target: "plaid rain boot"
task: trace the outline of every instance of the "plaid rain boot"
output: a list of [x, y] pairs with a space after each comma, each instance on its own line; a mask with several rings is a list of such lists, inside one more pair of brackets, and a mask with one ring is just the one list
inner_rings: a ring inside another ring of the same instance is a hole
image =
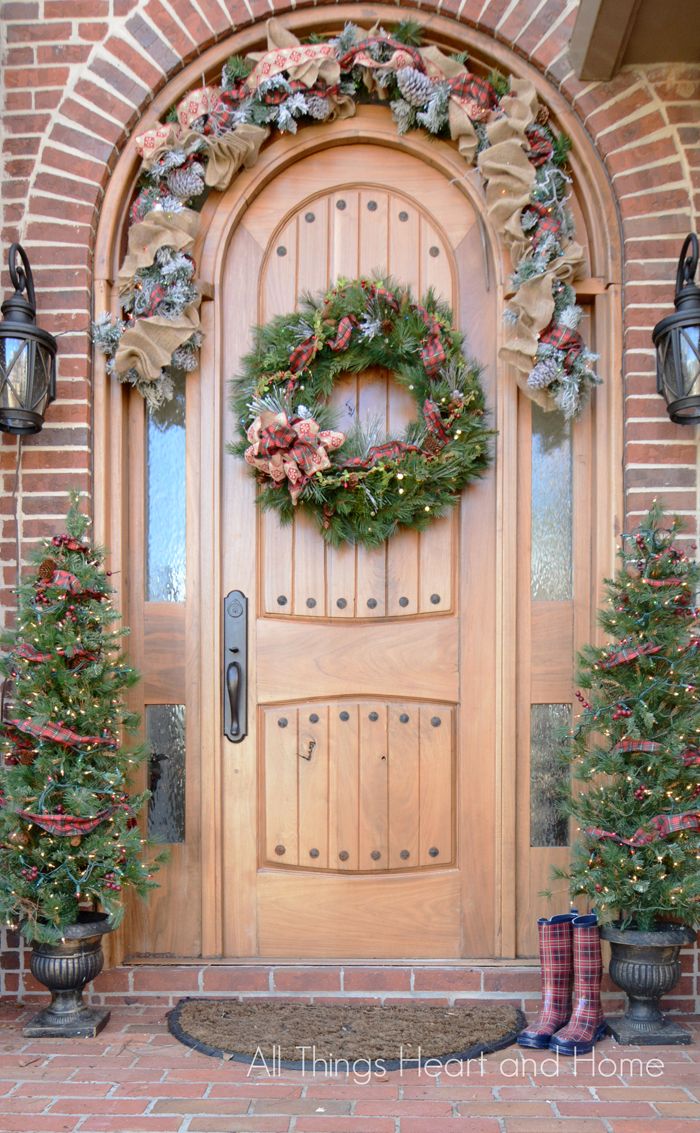
[[578, 916], [575, 908], [571, 913], [557, 915], [549, 919], [539, 918], [538, 925], [539, 953], [541, 969], [542, 993], [542, 1005], [536, 1020], [518, 1035], [517, 1043], [524, 1047], [542, 1049], [549, 1047], [552, 1035], [567, 1022], [571, 1014], [571, 999], [573, 972], [572, 961], [572, 921]]
[[591, 1051], [596, 1043], [602, 1039], [608, 1030], [603, 1014], [600, 998], [602, 971], [601, 946], [596, 914], [589, 914], [575, 917], [572, 923], [574, 984], [573, 993], [574, 1008], [569, 1022], [554, 1034], [549, 1044], [550, 1049], [565, 1055], [579, 1055]]

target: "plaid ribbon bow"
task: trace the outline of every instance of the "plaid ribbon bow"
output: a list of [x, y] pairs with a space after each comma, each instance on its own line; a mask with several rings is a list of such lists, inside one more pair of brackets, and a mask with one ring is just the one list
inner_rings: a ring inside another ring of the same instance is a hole
[[648, 643], [633, 647], [627, 647], [619, 650], [606, 659], [599, 662], [600, 668], [608, 670], [616, 667], [622, 664], [626, 664], [643, 656], [650, 656], [660, 652], [662, 648], [660, 645], [655, 645]]
[[399, 441], [389, 441], [382, 444], [371, 446], [366, 457], [355, 457], [342, 462], [341, 469], [357, 469], [366, 470], [372, 467], [381, 460], [392, 461], [399, 460], [407, 453], [414, 453], [421, 454], [423, 450], [418, 446]]
[[700, 812], [687, 812], [674, 815], [659, 815], [650, 820], [649, 825], [652, 830], [645, 830], [642, 826], [629, 838], [624, 838], [617, 834], [595, 827], [588, 828], [584, 833], [599, 840], [608, 839], [624, 845], [636, 848], [662, 840], [671, 835], [684, 830], [700, 831]]
[[544, 130], [540, 125], [534, 124], [526, 127], [525, 132], [527, 138], [530, 144], [530, 148], [527, 154], [529, 160], [535, 167], [539, 167], [552, 157], [554, 150], [552, 142]]
[[439, 407], [434, 401], [428, 399], [424, 402], [423, 409], [424, 418], [429, 432], [435, 439], [438, 443], [440, 448], [443, 448], [449, 440], [449, 434], [446, 430], [443, 423]]
[[561, 220], [544, 205], [533, 200], [527, 204], [523, 211], [523, 215], [532, 214], [538, 218], [536, 227], [532, 236], [532, 244], [535, 249], [547, 238], [551, 236], [558, 239], [562, 227]]
[[311, 335], [300, 343], [292, 352], [290, 356], [289, 369], [292, 373], [297, 374], [308, 366], [309, 362], [313, 359], [320, 348], [320, 343], [317, 335]]
[[337, 449], [344, 443], [345, 435], [338, 431], [320, 429], [316, 421], [311, 418], [294, 418], [290, 421], [285, 413], [274, 414], [267, 412], [257, 417], [247, 431], [247, 437], [251, 443], [244, 455], [246, 461], [272, 478], [275, 483], [280, 484], [287, 480], [292, 501], [296, 504], [298, 496], [308, 479], [316, 473], [330, 467], [328, 452]]
[[332, 352], [343, 352], [348, 349], [353, 329], [358, 325], [358, 321], [355, 315], [349, 314], [343, 316], [339, 321], [334, 339], [327, 343]]
[[[376, 70], [396, 71], [404, 67], [410, 66], [423, 71], [424, 67], [423, 61], [419, 51], [388, 36], [370, 36], [356, 44], [339, 60], [341, 72], [349, 71], [356, 66], [361, 66]], [[393, 53], [389, 60], [382, 63], [375, 60], [369, 52], [369, 48], [376, 44], [381, 44], [393, 49]]]
[[62, 546], [71, 551], [80, 552], [86, 555], [89, 551], [90, 547], [67, 534], [63, 534], [52, 537], [51, 542], [53, 546], [58, 547]]

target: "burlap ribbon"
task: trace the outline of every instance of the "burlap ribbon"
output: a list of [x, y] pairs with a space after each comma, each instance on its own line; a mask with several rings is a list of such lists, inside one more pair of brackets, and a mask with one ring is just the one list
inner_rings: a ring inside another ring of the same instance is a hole
[[277, 483], [287, 481], [292, 501], [296, 505], [299, 494], [310, 477], [316, 473], [330, 467], [328, 452], [340, 448], [345, 440], [345, 434], [332, 430], [321, 430], [317, 422], [311, 418], [294, 418], [290, 421], [286, 413], [274, 413], [269, 411], [257, 416], [247, 431], [247, 437], [251, 444], [244, 454], [246, 462], [268, 475]]
[[156, 382], [160, 377], [160, 370], [169, 365], [174, 351], [191, 337], [200, 326], [198, 298], [176, 318], [164, 318], [159, 316], [137, 321], [123, 333], [115, 358], [115, 372], [122, 375], [133, 368], [144, 382]]
[[340, 65], [334, 48], [328, 43], [302, 45], [294, 34], [283, 26], [275, 17], [267, 21], [268, 50], [263, 53], [251, 53], [248, 57], [258, 62], [246, 81], [246, 86], [252, 93], [264, 81], [285, 71], [290, 78], [301, 82], [310, 87], [321, 81], [332, 87], [340, 81]]
[[208, 187], [220, 191], [225, 190], [241, 167], [250, 168], [257, 162], [261, 145], [269, 134], [269, 129], [251, 124], [241, 124], [236, 129], [218, 137], [210, 136], [206, 137], [206, 152], [208, 156], [205, 173], [205, 182]]
[[152, 210], [139, 223], [132, 225], [129, 231], [127, 255], [120, 269], [118, 278], [120, 294], [129, 288], [137, 271], [150, 266], [154, 261], [156, 251], [162, 247], [170, 247], [188, 254], [192, 249], [200, 221], [199, 213], [190, 209], [184, 209], [179, 212], [170, 212], [162, 210]]
[[472, 78], [462, 64], [446, 55], [435, 46], [430, 46], [420, 50], [426, 73], [432, 79], [450, 81], [451, 91], [448, 109], [448, 119], [451, 138], [457, 142], [459, 152], [470, 165], [474, 162], [478, 143], [477, 135], [472, 120], [482, 120], [487, 116], [484, 112], [484, 108], [478, 105], [473, 98], [464, 98], [459, 93], [460, 86], [467, 77]]

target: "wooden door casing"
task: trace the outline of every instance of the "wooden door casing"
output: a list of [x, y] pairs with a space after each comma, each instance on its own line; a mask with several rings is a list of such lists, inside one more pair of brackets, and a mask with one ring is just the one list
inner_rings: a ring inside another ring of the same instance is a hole
[[[275, 514], [255, 512], [253, 484], [246, 468], [228, 458], [223, 473], [222, 514], [236, 514], [241, 530], [222, 547], [223, 589], [244, 588], [259, 616], [250, 634], [249, 661], [258, 706], [248, 740], [223, 750], [223, 950], [225, 955], [387, 956], [489, 955], [494, 950], [494, 756], [495, 700], [494, 576], [469, 568], [475, 530], [484, 528], [479, 553], [493, 540], [495, 491], [492, 474], [466, 493], [459, 513], [437, 521], [422, 535], [407, 531], [376, 550], [357, 548], [328, 549], [306, 516], [281, 529]], [[496, 342], [496, 297], [487, 291], [485, 260], [477, 213], [462, 192], [437, 171], [401, 151], [356, 144], [313, 154], [273, 179], [250, 206], [233, 234], [223, 270], [223, 305], [237, 315], [224, 336], [225, 373], [234, 373], [254, 323], [294, 308], [300, 290], [323, 288], [340, 273], [350, 277], [385, 268], [420, 292], [432, 283], [454, 306], [473, 350], [492, 373]], [[374, 372], [338, 386], [341, 411], [379, 416], [381, 425], [397, 431], [416, 408], [385, 372]], [[479, 654], [465, 635], [480, 622]], [[315, 741], [312, 760], [300, 759], [309, 740]], [[397, 728], [415, 737], [403, 749]], [[349, 823], [348, 803], [358, 808]]]

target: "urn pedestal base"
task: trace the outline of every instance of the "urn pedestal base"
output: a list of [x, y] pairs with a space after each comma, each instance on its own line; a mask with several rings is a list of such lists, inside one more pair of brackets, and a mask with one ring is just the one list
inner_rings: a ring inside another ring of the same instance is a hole
[[23, 1029], [24, 1036], [32, 1038], [54, 1037], [69, 1038], [93, 1038], [104, 1028], [109, 1020], [111, 1012], [108, 1008], [83, 1006], [81, 1010], [70, 1013], [52, 1010], [53, 1004], [34, 1015]]
[[83, 988], [102, 971], [104, 959], [101, 944], [102, 935], [113, 928], [105, 914], [84, 912], [80, 914], [78, 923], [65, 927], [63, 937], [57, 944], [34, 942], [30, 960], [31, 970], [36, 979], [47, 987], [51, 994], [51, 1003], [35, 1015], [23, 1029], [23, 1035], [32, 1038], [54, 1037], [60, 1038], [96, 1037], [109, 1020], [110, 1012], [107, 1008], [90, 1006], [83, 1001]]
[[686, 1028], [679, 1024], [663, 1018], [658, 1022], [653, 1030], [647, 1031], [642, 1031], [628, 1020], [626, 1016], [606, 1017], [609, 1032], [618, 1043], [625, 1045], [653, 1046], [658, 1045], [686, 1045], [691, 1044], [693, 1040], [690, 1033]]

